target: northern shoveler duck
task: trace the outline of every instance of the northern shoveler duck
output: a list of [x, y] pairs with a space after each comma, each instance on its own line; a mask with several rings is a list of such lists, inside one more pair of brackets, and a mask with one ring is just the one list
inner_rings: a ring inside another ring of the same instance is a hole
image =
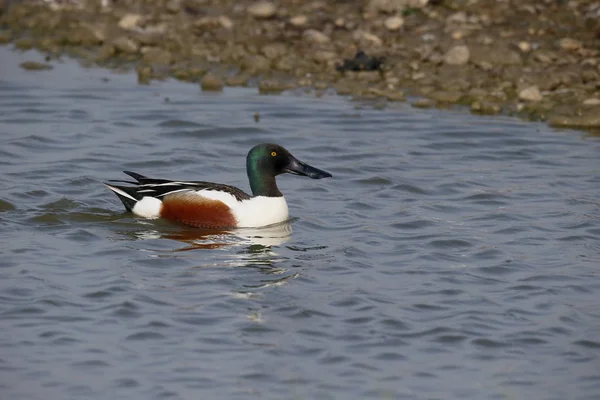
[[258, 144], [250, 150], [246, 159], [246, 165], [252, 196], [233, 186], [201, 181], [176, 181], [149, 178], [131, 171], [123, 171], [137, 181], [110, 181], [132, 184], [137, 186], [119, 186], [107, 183], [104, 184], [117, 195], [128, 211], [145, 218], [161, 218], [197, 227], [209, 228], [260, 227], [267, 226], [285, 221], [289, 218], [287, 202], [277, 187], [275, 176], [284, 173], [307, 176], [314, 179], [332, 177], [330, 173], [313, 167], [296, 159], [291, 153], [281, 146], [274, 144]]

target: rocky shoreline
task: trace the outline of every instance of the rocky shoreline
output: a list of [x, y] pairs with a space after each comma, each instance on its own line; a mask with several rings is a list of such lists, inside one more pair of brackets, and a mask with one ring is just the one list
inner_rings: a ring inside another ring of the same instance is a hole
[[[0, 0], [0, 43], [13, 43], [17, 49], [39, 49], [51, 58], [64, 54], [76, 57], [85, 63], [115, 68], [136, 68], [140, 83], [168, 77], [199, 83], [203, 90], [221, 90], [225, 86], [256, 85], [261, 93], [276, 93], [303, 86], [319, 91], [334, 89], [340, 94], [391, 101], [404, 101], [408, 95], [419, 97], [412, 105], [419, 107], [467, 106], [474, 113], [516, 115], [535, 120], [543, 120], [554, 126], [600, 130], [600, 2], [593, 0], [345, 0], [325, 1], [282, 0], [262, 1], [204, 0], [49, 0], [10, 2]], [[29, 63], [23, 68], [40, 69], [49, 66]]]

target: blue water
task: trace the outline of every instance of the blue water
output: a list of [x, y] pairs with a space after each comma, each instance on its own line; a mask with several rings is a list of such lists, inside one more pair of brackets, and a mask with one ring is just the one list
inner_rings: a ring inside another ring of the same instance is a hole
[[[370, 103], [329, 95], [319, 98], [297, 92], [261, 97], [254, 88], [227, 88], [222, 94], [203, 94], [197, 85], [167, 81], [139, 87], [134, 74], [82, 68], [72, 60], [53, 62], [53, 71], [25, 71], [17, 66], [24, 60], [43, 60], [37, 53], [17, 53], [0, 46], [0, 169], [0, 397], [10, 399], [519, 399], [598, 399], [600, 395], [600, 293], [600, 138], [504, 117], [476, 117], [460, 111], [421, 110], [401, 102], [376, 111]], [[123, 179], [122, 170], [131, 170], [154, 177], [222, 182], [249, 190], [244, 167], [247, 149], [260, 142], [279, 142], [300, 159], [334, 174], [334, 178], [317, 181], [289, 175], [277, 178], [294, 220], [278, 229], [206, 232], [160, 221], [142, 220], [124, 212], [119, 200], [100, 183], [108, 179]]]

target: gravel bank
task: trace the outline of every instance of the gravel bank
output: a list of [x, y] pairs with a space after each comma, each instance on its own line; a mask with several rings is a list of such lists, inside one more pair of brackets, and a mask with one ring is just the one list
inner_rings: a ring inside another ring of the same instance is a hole
[[[205, 0], [65, 0], [11, 2], [0, 0], [0, 43], [13, 43], [17, 49], [35, 48], [47, 53], [51, 59], [62, 54], [78, 57], [82, 62], [120, 68], [129, 67], [137, 70], [140, 83], [171, 77], [200, 84], [203, 90], [221, 90], [226, 85], [253, 85], [263, 93], [276, 93], [295, 87], [308, 87], [318, 91], [330, 88], [361, 98], [381, 98], [387, 101], [404, 101], [407, 96], [418, 96], [415, 106], [424, 107], [462, 105], [477, 113], [518, 115], [558, 126], [600, 130], [600, 2], [595, 0], [499, 0], [495, 1], [427, 0], [304, 1], [300, 0], [259, 1]], [[377, 62], [353, 62], [359, 49]]]

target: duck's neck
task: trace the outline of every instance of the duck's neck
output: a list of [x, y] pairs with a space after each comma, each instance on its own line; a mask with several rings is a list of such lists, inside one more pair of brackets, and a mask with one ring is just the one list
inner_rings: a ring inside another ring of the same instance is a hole
[[247, 165], [247, 172], [253, 196], [280, 197], [284, 196], [279, 190], [276, 183], [275, 176], [271, 173], [263, 168], [259, 163], [248, 160]]

